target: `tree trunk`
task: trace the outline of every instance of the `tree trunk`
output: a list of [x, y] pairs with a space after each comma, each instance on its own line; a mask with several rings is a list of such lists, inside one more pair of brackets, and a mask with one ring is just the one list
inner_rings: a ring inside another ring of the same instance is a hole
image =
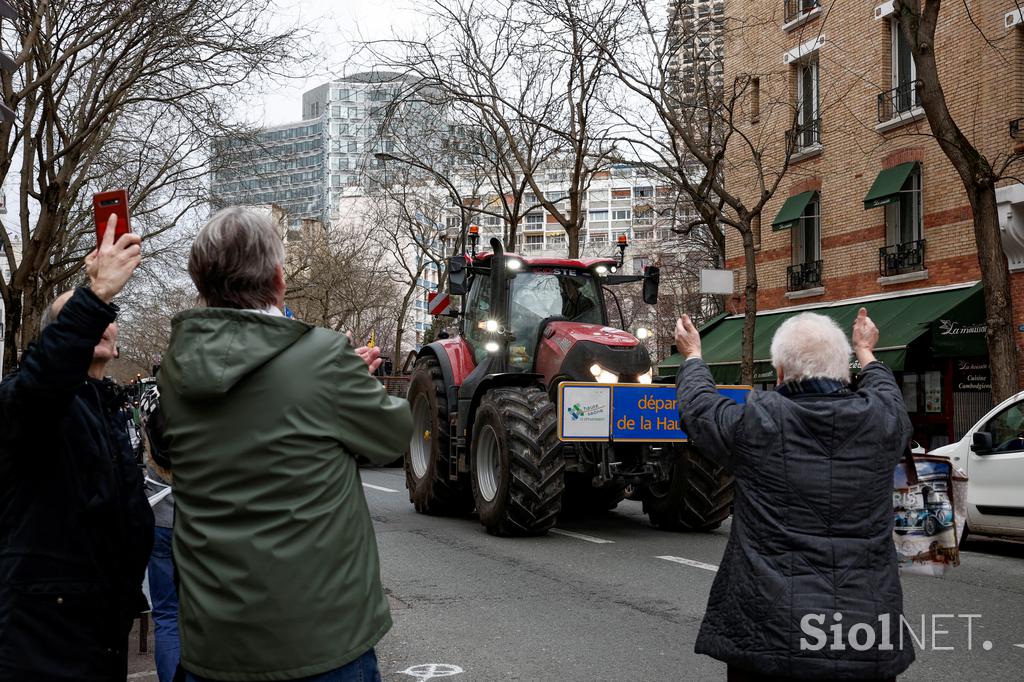
[[745, 385], [753, 385], [754, 359], [753, 354], [756, 323], [758, 285], [753, 234], [748, 222], [742, 232], [745, 262], [746, 278], [744, 290], [745, 302], [740, 365], [741, 363], [741, 382]]
[[405, 324], [405, 317], [407, 313], [410, 299], [415, 291], [417, 285], [415, 281], [407, 290], [402, 300], [399, 311], [396, 330], [396, 334], [392, 367], [392, 373], [396, 373], [402, 364], [402, 339], [404, 334]]
[[968, 194], [974, 214], [973, 224], [984, 293], [987, 334], [993, 401], [998, 404], [1018, 391], [1018, 366], [1013, 321], [1013, 312], [1008, 265], [1001, 241], [995, 192], [993, 184], [984, 183]]
[[18, 351], [19, 347], [18, 338], [21, 325], [22, 307], [22, 293], [20, 289], [9, 288], [9, 299], [5, 301], [4, 330], [4, 348], [2, 374], [5, 375], [16, 368], [18, 364]]
[[580, 234], [580, 230], [579, 226], [565, 227], [567, 237], [568, 255], [568, 259], [576, 259], [580, 257], [580, 249], [579, 244]]

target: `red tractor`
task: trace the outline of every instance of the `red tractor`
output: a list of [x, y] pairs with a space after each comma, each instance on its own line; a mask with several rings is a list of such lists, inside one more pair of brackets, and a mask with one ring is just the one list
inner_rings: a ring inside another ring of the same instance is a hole
[[619, 303], [609, 286], [642, 281], [644, 302], [656, 303], [659, 271], [649, 266], [643, 275], [614, 275], [621, 260], [606, 258], [573, 260], [523, 257], [504, 253], [499, 241], [492, 239], [490, 253], [455, 256], [449, 260], [449, 285], [452, 296], [464, 295], [459, 335], [431, 343], [420, 351], [408, 392], [415, 428], [405, 463], [407, 489], [417, 512], [433, 514], [469, 514], [475, 508], [488, 532], [499, 535], [531, 535], [546, 532], [563, 512], [595, 512], [611, 509], [622, 500], [627, 485], [633, 486], [653, 524], [670, 530], [710, 530], [718, 527], [731, 511], [732, 479], [721, 469], [684, 444], [629, 442], [561, 443], [557, 437], [557, 388], [562, 381], [599, 381], [605, 383], [652, 383], [653, 371], [648, 351], [635, 335], [609, 326], [606, 295]]

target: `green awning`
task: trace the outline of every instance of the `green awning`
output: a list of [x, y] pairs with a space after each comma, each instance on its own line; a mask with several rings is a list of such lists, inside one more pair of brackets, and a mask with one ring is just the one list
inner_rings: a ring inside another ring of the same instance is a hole
[[899, 193], [916, 166], [916, 162], [908, 162], [888, 169], [882, 170], [876, 178], [864, 200], [865, 210], [889, 204], [898, 200]]
[[816, 196], [816, 191], [808, 191], [789, 197], [785, 202], [777, 215], [773, 221], [772, 225], [773, 231], [778, 231], [794, 227], [799, 221], [805, 210], [808, 204]]
[[[777, 378], [770, 362], [770, 344], [776, 330], [787, 319], [798, 313], [810, 311], [830, 316], [845, 330], [850, 330], [860, 307], [865, 307], [880, 330], [880, 338], [876, 348], [876, 357], [898, 372], [904, 368], [908, 346], [930, 332], [937, 321], [946, 317], [950, 312], [965, 311], [973, 307], [983, 309], [981, 283], [970, 286], [964, 286], [863, 302], [838, 301], [815, 307], [802, 306], [796, 309], [768, 311], [758, 314], [754, 338], [755, 383], [773, 383]], [[735, 384], [740, 382], [740, 358], [743, 322], [742, 314], [724, 318], [702, 330], [702, 354], [719, 384]], [[658, 376], [672, 375], [677, 371], [681, 358], [677, 353], [658, 363]]]

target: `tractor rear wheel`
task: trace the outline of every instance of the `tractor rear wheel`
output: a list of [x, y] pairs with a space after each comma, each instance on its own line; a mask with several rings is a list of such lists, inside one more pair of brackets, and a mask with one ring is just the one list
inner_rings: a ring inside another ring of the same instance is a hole
[[556, 409], [543, 389], [531, 386], [490, 390], [481, 400], [474, 423], [471, 456], [471, 477], [473, 494], [480, 520], [490, 534], [507, 536], [543, 534], [554, 525], [560, 512], [564, 483], [564, 463], [556, 436]]
[[407, 490], [417, 512], [428, 514], [468, 514], [472, 509], [472, 500], [468, 486], [464, 480], [452, 481], [449, 477], [450, 454], [449, 413], [443, 375], [437, 358], [427, 355], [417, 361], [408, 392], [408, 399], [413, 413], [413, 434], [404, 461]]
[[667, 530], [707, 532], [718, 528], [730, 514], [734, 495], [733, 478], [726, 470], [687, 444], [672, 448], [673, 458], [669, 480], [650, 485], [644, 493], [643, 507], [653, 526]]

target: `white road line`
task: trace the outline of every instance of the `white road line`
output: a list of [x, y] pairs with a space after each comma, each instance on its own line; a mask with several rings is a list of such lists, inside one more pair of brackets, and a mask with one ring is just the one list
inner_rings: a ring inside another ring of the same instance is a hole
[[551, 528], [549, 532], [556, 534], [575, 538], [581, 540], [597, 544], [614, 544], [614, 541], [599, 538], [587, 535], [555, 528]]
[[707, 570], [713, 572], [717, 572], [718, 566], [674, 556], [657, 556], [656, 558], [693, 567]]
[[128, 674], [126, 677], [127, 680], [145, 678], [143, 677], [156, 676], [158, 671], [154, 670], [152, 671], [139, 672]]
[[364, 482], [362, 484], [364, 487], [384, 492], [395, 493], [400, 492], [397, 490], [385, 487], [375, 485]]

